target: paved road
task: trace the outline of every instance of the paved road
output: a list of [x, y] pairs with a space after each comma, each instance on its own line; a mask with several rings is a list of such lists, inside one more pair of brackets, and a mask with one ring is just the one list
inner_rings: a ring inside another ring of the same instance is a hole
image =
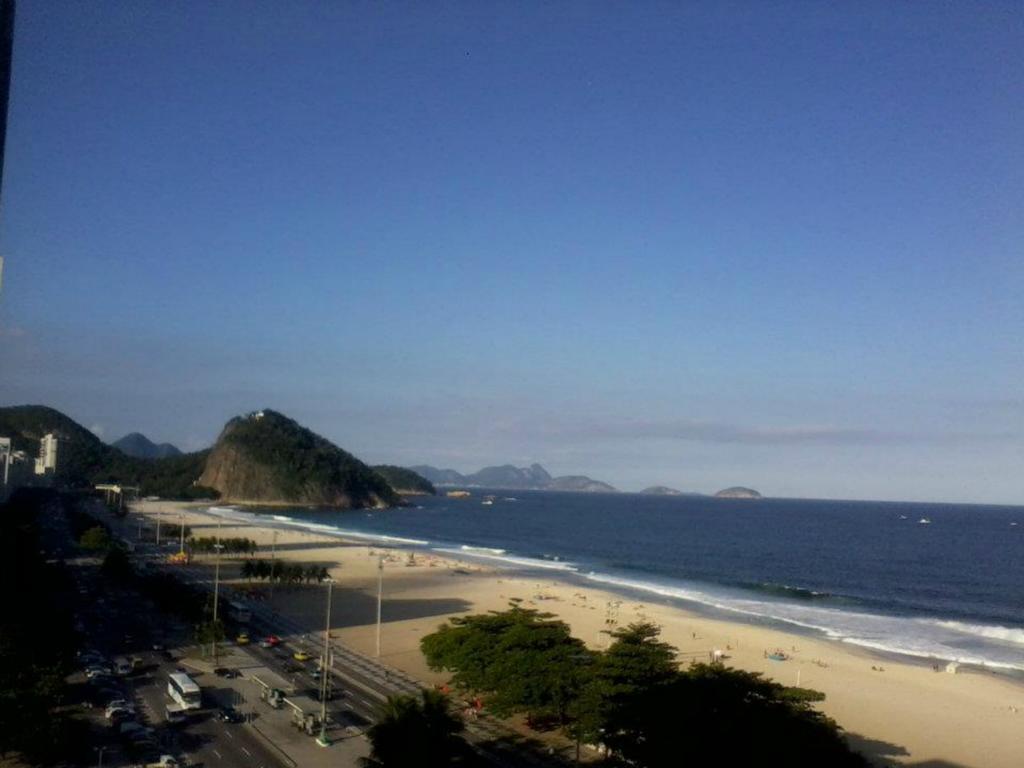
[[[375, 720], [379, 706], [388, 696], [403, 693], [417, 694], [423, 687], [407, 675], [359, 653], [333, 640], [330, 646], [332, 658], [331, 675], [336, 696], [328, 710], [332, 722], [364, 725]], [[262, 649], [255, 642], [249, 649], [261, 662], [287, 680], [292, 680], [314, 699], [319, 699], [319, 683], [312, 678], [313, 661], [300, 665], [290, 658], [293, 650], [302, 649], [315, 659], [322, 655], [323, 635], [308, 629], [264, 606], [252, 606], [253, 641], [268, 634], [275, 634], [287, 640], [277, 650]], [[483, 719], [466, 723], [466, 737], [482, 757], [492, 764], [504, 768], [546, 768], [570, 764], [555, 756], [543, 755], [532, 749], [516, 747], [510, 743], [521, 737], [497, 721]], [[148, 543], [137, 547], [136, 556], [157, 566], [183, 580], [208, 590], [213, 590], [212, 570], [206, 565], [168, 565], [165, 561], [167, 552]], [[116, 521], [112, 517], [108, 520], [129, 541], [135, 541], [138, 524], [135, 520]]]
[[[137, 762], [148, 756], [131, 750], [104, 717], [103, 707], [113, 698], [124, 698], [135, 703], [139, 722], [153, 729], [154, 744], [149, 757], [165, 753], [187, 758], [190, 763], [215, 768], [286, 768], [286, 764], [246, 725], [220, 723], [215, 716], [216, 707], [227, 702], [213, 697], [203, 703], [208, 708], [197, 713], [182, 725], [172, 726], [166, 722], [167, 678], [177, 665], [152, 650], [152, 644], [158, 641], [169, 646], [187, 641], [186, 629], [160, 612], [147, 600], [132, 590], [113, 587], [99, 574], [99, 559], [78, 557], [63, 520], [55, 516], [43, 521], [44, 532], [52, 543], [54, 553], [67, 559], [79, 596], [76, 617], [88, 648], [101, 652], [108, 660], [118, 656], [137, 656], [141, 662], [137, 672], [125, 677], [116, 677], [101, 685], [89, 685], [88, 698], [97, 706], [86, 715], [101, 743], [105, 745], [103, 765], [114, 766]], [[95, 758], [91, 756], [85, 762], [91, 764]]]

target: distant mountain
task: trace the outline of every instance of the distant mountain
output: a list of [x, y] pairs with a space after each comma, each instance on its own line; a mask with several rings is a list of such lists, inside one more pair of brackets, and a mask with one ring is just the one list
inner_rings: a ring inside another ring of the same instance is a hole
[[546, 487], [545, 490], [564, 491], [599, 492], [617, 492], [616, 488], [608, 484], [580, 475], [553, 477]]
[[436, 485], [496, 488], [514, 490], [549, 490], [572, 491], [613, 492], [617, 490], [612, 486], [585, 476], [573, 476], [553, 477], [539, 464], [535, 463], [526, 468], [518, 468], [513, 465], [505, 465], [486, 467], [471, 475], [464, 475], [452, 469], [440, 469], [427, 465], [418, 465], [410, 468]]
[[159, 459], [142, 459], [130, 456], [104, 443], [92, 432], [56, 409], [39, 405], [25, 405], [0, 408], [0, 436], [11, 437], [14, 447], [34, 455], [38, 452], [40, 438], [49, 432], [58, 436], [57, 464], [54, 481], [61, 487], [86, 488], [98, 483], [115, 482], [139, 487], [143, 495], [156, 495], [173, 498], [215, 498], [217, 493], [196, 484], [206, 460], [207, 451]]
[[410, 469], [389, 465], [376, 465], [371, 468], [384, 478], [392, 489], [401, 495], [436, 495], [436, 489], [430, 481]]
[[399, 496], [382, 476], [352, 455], [280, 413], [269, 409], [230, 419], [210, 453], [200, 480], [200, 484], [216, 489], [227, 502], [275, 505], [304, 505], [349, 508], [392, 506], [401, 502]]
[[653, 495], [671, 495], [669, 496], [684, 495], [681, 491], [665, 486], [653, 486], [644, 489], [639, 493]]
[[169, 443], [155, 444], [142, 434], [137, 432], [133, 432], [110, 444], [130, 457], [156, 459], [183, 455], [181, 450]]
[[484, 487], [518, 489], [545, 488], [552, 482], [552, 476], [540, 465], [536, 463], [527, 468], [518, 468], [512, 465], [503, 465], [484, 468], [466, 478], [468, 484]]
[[761, 494], [757, 491], [746, 487], [732, 487], [721, 490], [713, 495], [718, 498], [734, 498], [757, 499], [763, 498]]
[[654, 486], [643, 489], [640, 493], [650, 495], [685, 496], [703, 496], [706, 494], [690, 491], [682, 491], [672, 488], [664, 486]]
[[450, 486], [466, 484], [466, 477], [455, 470], [451, 469], [440, 469], [427, 465], [419, 465], [408, 468], [435, 485]]

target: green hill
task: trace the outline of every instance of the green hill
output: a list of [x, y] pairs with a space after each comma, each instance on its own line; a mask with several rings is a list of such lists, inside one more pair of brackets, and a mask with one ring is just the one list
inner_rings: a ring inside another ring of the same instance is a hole
[[417, 473], [409, 469], [391, 465], [376, 465], [371, 468], [385, 479], [392, 489], [403, 495], [436, 495], [437, 491], [432, 483]]
[[215, 496], [207, 489], [196, 487], [195, 483], [202, 471], [208, 451], [161, 459], [143, 459], [131, 457], [104, 443], [90, 431], [56, 409], [37, 405], [26, 405], [0, 408], [0, 436], [11, 436], [13, 446], [34, 456], [38, 453], [40, 438], [51, 432], [58, 436], [58, 459], [55, 480], [60, 487], [75, 488], [90, 487], [96, 483], [113, 482], [139, 486], [143, 495], [157, 495], [169, 498], [201, 498]]
[[274, 505], [295, 504], [342, 507], [378, 507], [399, 504], [401, 499], [382, 476], [350, 454], [284, 415], [270, 409], [231, 419], [226, 425], [207, 459], [200, 483], [216, 489], [225, 501]]

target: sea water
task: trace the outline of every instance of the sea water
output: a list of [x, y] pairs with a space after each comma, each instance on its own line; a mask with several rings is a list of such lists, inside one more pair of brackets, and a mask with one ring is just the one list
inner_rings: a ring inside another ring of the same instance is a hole
[[417, 497], [409, 508], [342, 511], [292, 509], [261, 513], [219, 508], [221, 515], [247, 517], [256, 513], [264, 524], [300, 527], [326, 534], [357, 536], [384, 545], [426, 549], [605, 588], [647, 601], [658, 600], [738, 620], [776, 625], [878, 650], [937, 660], [956, 660], [1024, 674], [1024, 507], [777, 499], [761, 500], [523, 491], [497, 492], [493, 505], [481, 505], [483, 490], [469, 498]]

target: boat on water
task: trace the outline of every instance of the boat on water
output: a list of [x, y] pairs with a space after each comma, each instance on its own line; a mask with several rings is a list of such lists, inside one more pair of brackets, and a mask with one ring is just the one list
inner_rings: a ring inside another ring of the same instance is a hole
[[493, 505], [493, 500], [485, 500], [480, 503], [483, 505]]
[[920, 524], [931, 524], [932, 521], [928, 518], [922, 518], [917, 522]]

